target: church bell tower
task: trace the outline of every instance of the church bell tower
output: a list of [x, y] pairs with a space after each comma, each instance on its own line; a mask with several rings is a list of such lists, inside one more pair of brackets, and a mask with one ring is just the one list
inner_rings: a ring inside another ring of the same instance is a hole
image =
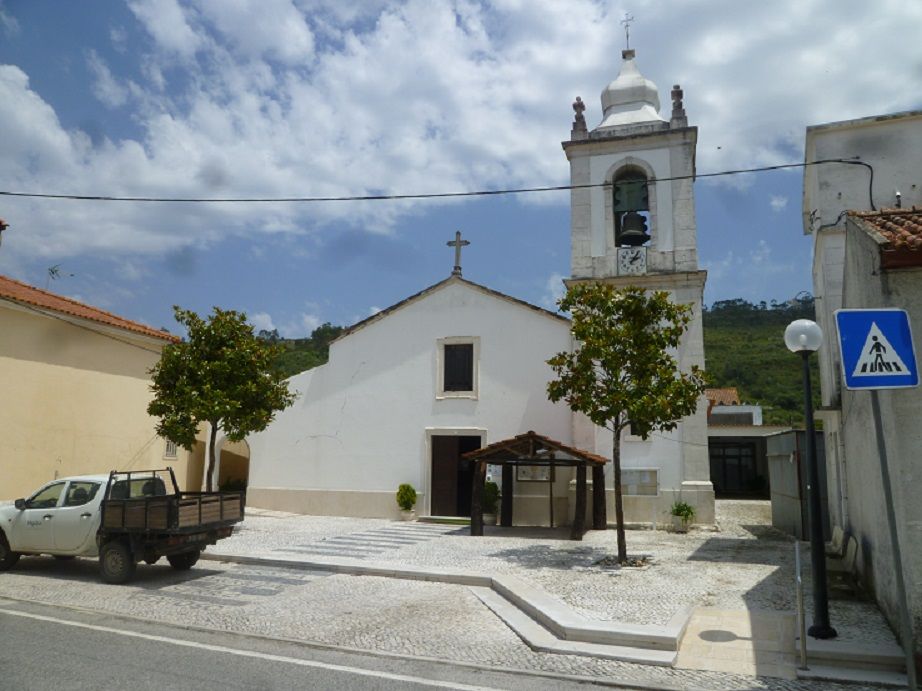
[[[571, 276], [567, 284], [596, 281], [622, 287], [630, 285], [652, 290], [667, 290], [675, 301], [693, 306], [693, 317], [677, 355], [682, 370], [688, 370], [693, 365], [704, 366], [701, 310], [706, 272], [698, 269], [694, 193], [697, 128], [688, 124], [680, 86], [673, 86], [670, 119], [661, 116], [657, 86], [638, 71], [634, 49], [623, 50], [620, 74], [601, 92], [602, 120], [592, 131], [587, 129], [583, 101], [577, 96], [570, 140], [562, 142], [571, 170]], [[628, 520], [649, 522], [653, 513], [660, 517], [677, 499], [697, 506], [696, 523], [714, 523], [714, 495], [710, 478], [707, 439], [706, 405], [703, 398], [695, 414], [683, 419], [676, 431], [656, 434], [648, 441], [626, 434], [621, 444], [624, 470], [656, 469], [657, 495], [632, 498], [625, 503]], [[574, 440], [592, 444], [600, 454], [612, 445], [600, 431], [591, 432], [584, 424], [574, 423]]]

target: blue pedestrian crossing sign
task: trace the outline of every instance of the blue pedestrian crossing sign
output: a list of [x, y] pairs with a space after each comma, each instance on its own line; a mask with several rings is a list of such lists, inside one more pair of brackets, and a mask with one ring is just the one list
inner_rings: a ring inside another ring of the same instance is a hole
[[902, 309], [841, 309], [834, 312], [838, 331], [841, 360], [846, 389], [884, 389], [905, 388], [918, 386], [919, 379], [908, 315]]

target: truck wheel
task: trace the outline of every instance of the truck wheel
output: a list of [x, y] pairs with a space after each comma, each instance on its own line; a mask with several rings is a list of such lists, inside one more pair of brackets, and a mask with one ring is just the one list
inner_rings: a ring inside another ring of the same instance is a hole
[[11, 569], [18, 561], [20, 557], [19, 553], [11, 551], [9, 544], [4, 534], [0, 531], [0, 571], [5, 571]]
[[136, 566], [128, 546], [118, 541], [107, 542], [101, 549], [99, 557], [99, 565], [101, 578], [106, 582], [112, 584], [120, 584], [129, 581], [134, 573]]
[[173, 568], [177, 570], [188, 570], [197, 562], [201, 554], [200, 550], [193, 550], [195, 551], [186, 552], [167, 556], [168, 561]]

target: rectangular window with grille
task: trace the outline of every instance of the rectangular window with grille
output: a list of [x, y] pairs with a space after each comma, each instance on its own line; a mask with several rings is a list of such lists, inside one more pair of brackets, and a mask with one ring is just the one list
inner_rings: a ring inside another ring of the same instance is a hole
[[437, 346], [438, 370], [438, 379], [437, 398], [477, 398], [478, 381], [479, 337], [452, 337], [438, 340]]
[[166, 440], [164, 454], [164, 458], [176, 458], [178, 449], [176, 443], [170, 440]]
[[463, 344], [446, 344], [444, 351], [444, 391], [473, 391], [473, 343], [467, 343]]

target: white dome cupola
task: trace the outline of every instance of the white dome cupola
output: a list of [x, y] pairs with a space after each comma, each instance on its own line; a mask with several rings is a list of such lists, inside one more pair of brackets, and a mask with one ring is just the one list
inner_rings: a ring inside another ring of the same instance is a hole
[[635, 50], [629, 49], [622, 51], [623, 62], [618, 77], [603, 90], [601, 97], [603, 112], [603, 119], [597, 129], [601, 129], [636, 124], [666, 122], [659, 114], [660, 102], [656, 85], [640, 73], [635, 62]]

